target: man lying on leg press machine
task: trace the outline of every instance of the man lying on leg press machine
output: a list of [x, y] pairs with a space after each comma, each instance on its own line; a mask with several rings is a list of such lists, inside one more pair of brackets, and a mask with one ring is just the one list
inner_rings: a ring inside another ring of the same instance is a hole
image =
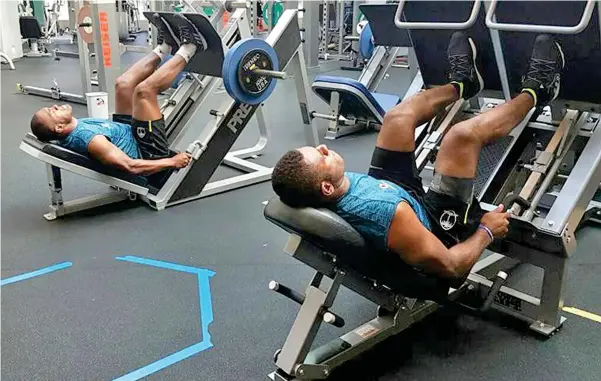
[[448, 50], [450, 69], [450, 84], [424, 91], [394, 107], [385, 117], [377, 142], [368, 175], [345, 172], [345, 163], [341, 156], [324, 145], [302, 148], [287, 152], [274, 168], [272, 179], [273, 188], [283, 202], [293, 207], [312, 206], [324, 206], [330, 208], [354, 227], [373, 246], [398, 253], [404, 262], [431, 274], [450, 279], [464, 279], [484, 250], [496, 238], [503, 238], [508, 233], [509, 215], [501, 204], [496, 210], [485, 214], [472, 194], [480, 150], [486, 145], [505, 136], [522, 121], [533, 107], [542, 108], [558, 96], [560, 85], [560, 75], [565, 63], [560, 45], [549, 36], [541, 35], [535, 41], [528, 71], [523, 81], [521, 93], [510, 101], [478, 116], [454, 125], [444, 137], [437, 155], [434, 178], [428, 192], [424, 192], [415, 161], [415, 128], [435, 117], [438, 112], [457, 100], [475, 97], [482, 89], [483, 83], [476, 64], [476, 48], [472, 40], [458, 31], [451, 38]]
[[[116, 109], [112, 121], [103, 119], [87, 118], [76, 119], [72, 114], [72, 109], [70, 105], [46, 107], [35, 113], [31, 121], [31, 129], [38, 139], [45, 141], [58, 140], [63, 147], [96, 159], [105, 164], [135, 175], [150, 175], [169, 168], [182, 168], [190, 164], [191, 156], [184, 152], [171, 157], [165, 131], [165, 123], [159, 107], [157, 95], [168, 88], [196, 52], [206, 48], [206, 43], [203, 37], [192, 23], [182, 16], [178, 17], [178, 38], [172, 35], [165, 21], [155, 14], [156, 24], [163, 27], [158, 29], [158, 46], [148, 55], [136, 63], [116, 80]], [[174, 56], [157, 70], [158, 64], [176, 49]]]

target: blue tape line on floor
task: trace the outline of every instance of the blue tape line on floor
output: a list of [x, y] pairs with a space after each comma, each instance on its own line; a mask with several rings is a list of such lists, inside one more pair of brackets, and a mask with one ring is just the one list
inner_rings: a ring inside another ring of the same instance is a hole
[[212, 343], [204, 341], [179, 351], [139, 369], [118, 378], [112, 381], [135, 381], [161, 370], [180, 361], [192, 356], [200, 352], [212, 347]]
[[72, 266], [72, 262], [63, 262], [31, 272], [23, 274], [9, 278], [4, 279], [0, 281], [0, 286], [2, 286], [20, 281], [29, 279], [56, 271], [64, 269]]
[[210, 288], [209, 278], [216, 274], [214, 271], [187, 266], [151, 259], [132, 256], [116, 257], [117, 261], [118, 260], [167, 269], [182, 272], [196, 274], [198, 279], [199, 295], [200, 323], [202, 331], [202, 341], [189, 347], [179, 351], [120, 377], [112, 381], [135, 381], [154, 373], [212, 347], [211, 336], [208, 329], [213, 320], [212, 300]]
[[167, 262], [151, 259], [133, 256], [125, 256], [123, 257], [116, 257], [117, 260], [125, 261], [162, 268], [183, 272], [190, 273], [199, 274], [203, 274], [208, 276], [212, 276], [215, 274], [212, 270], [203, 269]]

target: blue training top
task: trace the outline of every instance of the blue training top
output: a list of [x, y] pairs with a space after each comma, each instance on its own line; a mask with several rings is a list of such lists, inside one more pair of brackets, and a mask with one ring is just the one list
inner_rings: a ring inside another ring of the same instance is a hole
[[350, 181], [350, 187], [347, 193], [336, 203], [334, 211], [351, 225], [371, 244], [380, 249], [387, 249], [388, 232], [398, 204], [402, 202], [407, 202], [427, 229], [431, 231], [431, 224], [425, 209], [417, 200], [401, 187], [389, 181], [382, 180], [363, 174], [347, 172], [346, 176]]
[[116, 122], [104, 119], [86, 118], [82, 118], [77, 120], [77, 127], [59, 144], [64, 147], [84, 155], [88, 155], [88, 146], [91, 140], [97, 135], [103, 135], [112, 143], [133, 159], [138, 159], [141, 157], [137, 142], [134, 137], [130, 125]]

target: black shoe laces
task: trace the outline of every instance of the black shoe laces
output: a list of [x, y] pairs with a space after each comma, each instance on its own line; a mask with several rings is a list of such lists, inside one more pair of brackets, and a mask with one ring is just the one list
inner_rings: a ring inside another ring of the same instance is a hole
[[454, 77], [467, 78], [471, 76], [472, 67], [472, 63], [470, 59], [469, 55], [455, 55], [449, 57], [449, 60], [451, 71]]
[[179, 29], [179, 33], [181, 37], [181, 39], [186, 41], [188, 42], [193, 41], [190, 29], [186, 27], [180, 25], [178, 29]]
[[552, 83], [555, 77], [556, 71], [555, 62], [541, 59], [532, 58], [526, 77], [527, 80], [533, 80], [548, 86]]
[[165, 41], [164, 36], [164, 35], [163, 31], [159, 28], [157, 28], [157, 40], [158, 42], [162, 42]]

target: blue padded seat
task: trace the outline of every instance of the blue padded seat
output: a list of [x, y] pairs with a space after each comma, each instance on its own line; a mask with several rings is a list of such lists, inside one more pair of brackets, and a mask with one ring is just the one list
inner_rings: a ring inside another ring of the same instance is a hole
[[312, 85], [313, 91], [326, 102], [330, 103], [331, 94], [336, 90], [340, 95], [340, 115], [347, 117], [357, 117], [377, 122], [381, 124], [385, 113], [393, 107], [400, 101], [400, 97], [395, 95], [371, 92], [360, 82], [350, 78], [320, 75], [316, 77]]

